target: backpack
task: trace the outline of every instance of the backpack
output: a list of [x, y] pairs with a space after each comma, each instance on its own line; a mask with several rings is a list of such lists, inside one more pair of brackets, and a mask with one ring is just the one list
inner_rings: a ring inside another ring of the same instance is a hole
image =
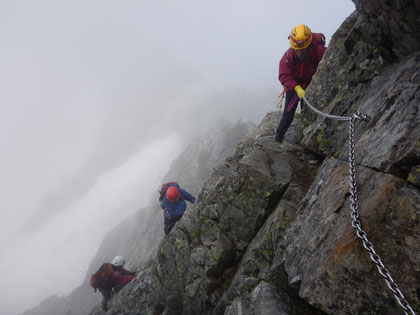
[[181, 187], [175, 182], [167, 182], [169, 183], [164, 183], [161, 188], [159, 192], [160, 196], [159, 197], [159, 201], [161, 205], [162, 210], [163, 209], [162, 202], [169, 187], [174, 186], [179, 189]]
[[325, 41], [326, 43], [325, 35], [322, 33], [312, 33], [313, 35], [313, 41], [315, 45], [321, 45], [325, 47]]
[[90, 280], [90, 284], [95, 290], [104, 288], [112, 277], [114, 273], [114, 271], [110, 263], [103, 263], [96, 273], [92, 274]]

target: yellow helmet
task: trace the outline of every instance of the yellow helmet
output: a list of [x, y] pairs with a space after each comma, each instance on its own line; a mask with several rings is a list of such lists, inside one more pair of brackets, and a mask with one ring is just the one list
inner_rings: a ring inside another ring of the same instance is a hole
[[310, 28], [305, 25], [302, 24], [297, 26], [291, 31], [290, 37], [289, 35], [290, 43], [291, 47], [298, 50], [307, 48], [311, 43], [313, 38]]

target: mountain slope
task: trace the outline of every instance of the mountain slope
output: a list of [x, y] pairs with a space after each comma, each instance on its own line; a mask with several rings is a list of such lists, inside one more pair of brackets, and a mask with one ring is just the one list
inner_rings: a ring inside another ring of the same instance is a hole
[[[158, 203], [158, 191], [160, 187], [156, 187], [156, 195], [152, 197], [147, 208], [140, 209], [133, 215], [118, 225], [106, 235], [96, 255], [90, 264], [85, 278], [82, 284], [66, 297], [53, 296], [42, 302], [39, 306], [25, 312], [24, 315], [56, 315], [85, 314], [102, 300], [100, 293], [94, 293], [89, 284], [89, 278], [104, 261], [110, 261], [116, 254], [123, 255], [126, 259], [127, 263], [126, 267], [131, 270], [136, 269], [141, 269], [143, 265], [151, 255], [156, 253], [160, 240], [163, 236], [163, 215]], [[192, 194], [197, 195], [199, 189], [208, 177], [214, 167], [233, 152], [238, 142], [255, 127], [253, 123], [239, 121], [235, 123], [220, 120], [215, 126], [201, 137], [196, 137], [179, 157], [175, 159], [169, 171], [165, 176], [164, 180], [172, 181], [176, 180]]]
[[[197, 201], [167, 238], [162, 239], [156, 256], [151, 259], [140, 275], [113, 299], [111, 314], [404, 314], [353, 228], [350, 210], [348, 166], [348, 122], [330, 120], [307, 111], [296, 127], [296, 144], [274, 142], [274, 132], [279, 120], [278, 113], [269, 113], [260, 126], [241, 143], [234, 154], [217, 167], [202, 188]], [[359, 210], [362, 226], [388, 269], [415, 311], [419, 312], [420, 298], [420, 189], [415, 175], [420, 166], [420, 42], [419, 31], [420, 1], [388, 1], [355, 1], [357, 10], [343, 24], [334, 36], [319, 69], [307, 91], [307, 98], [324, 111], [336, 115], [350, 115], [357, 110], [372, 117], [370, 122], [356, 121], [356, 153]], [[317, 166], [307, 162], [311, 155], [325, 157]], [[101, 314], [100, 309], [91, 314]]]

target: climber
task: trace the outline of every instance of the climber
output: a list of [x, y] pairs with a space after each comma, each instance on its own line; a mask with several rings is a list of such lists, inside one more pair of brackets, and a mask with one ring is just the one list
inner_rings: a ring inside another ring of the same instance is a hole
[[103, 310], [106, 311], [108, 310], [107, 302], [111, 299], [112, 295], [116, 293], [124, 287], [128, 283], [135, 278], [136, 272], [129, 271], [122, 267], [125, 265], [125, 260], [123, 256], [116, 256], [111, 263], [106, 263], [102, 264], [98, 271], [92, 275], [90, 281], [91, 285], [96, 291], [97, 289], [102, 293], [103, 297], [101, 304]]
[[176, 182], [170, 182], [162, 185], [162, 186], [159, 192], [160, 194], [159, 201], [162, 209], [164, 209], [164, 231], [167, 236], [174, 226], [182, 217], [185, 211], [187, 206], [185, 200], [186, 200], [194, 204], [197, 199], [185, 190], [180, 187]]
[[275, 140], [281, 143], [286, 132], [293, 120], [298, 103], [305, 96], [305, 89], [311, 81], [313, 75], [314, 75], [326, 49], [325, 44], [325, 36], [320, 33], [312, 33], [310, 29], [305, 25], [300, 24], [293, 29], [289, 37], [291, 48], [288, 49], [280, 60], [279, 71], [279, 80], [285, 89], [286, 97], [284, 109], [282, 118], [276, 132]]

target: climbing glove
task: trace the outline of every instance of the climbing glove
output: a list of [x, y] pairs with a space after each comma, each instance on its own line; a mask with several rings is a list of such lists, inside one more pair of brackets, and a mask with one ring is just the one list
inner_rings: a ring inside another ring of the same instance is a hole
[[295, 90], [300, 100], [301, 99], [304, 97], [305, 93], [304, 89], [299, 85], [298, 84], [295, 88]]

